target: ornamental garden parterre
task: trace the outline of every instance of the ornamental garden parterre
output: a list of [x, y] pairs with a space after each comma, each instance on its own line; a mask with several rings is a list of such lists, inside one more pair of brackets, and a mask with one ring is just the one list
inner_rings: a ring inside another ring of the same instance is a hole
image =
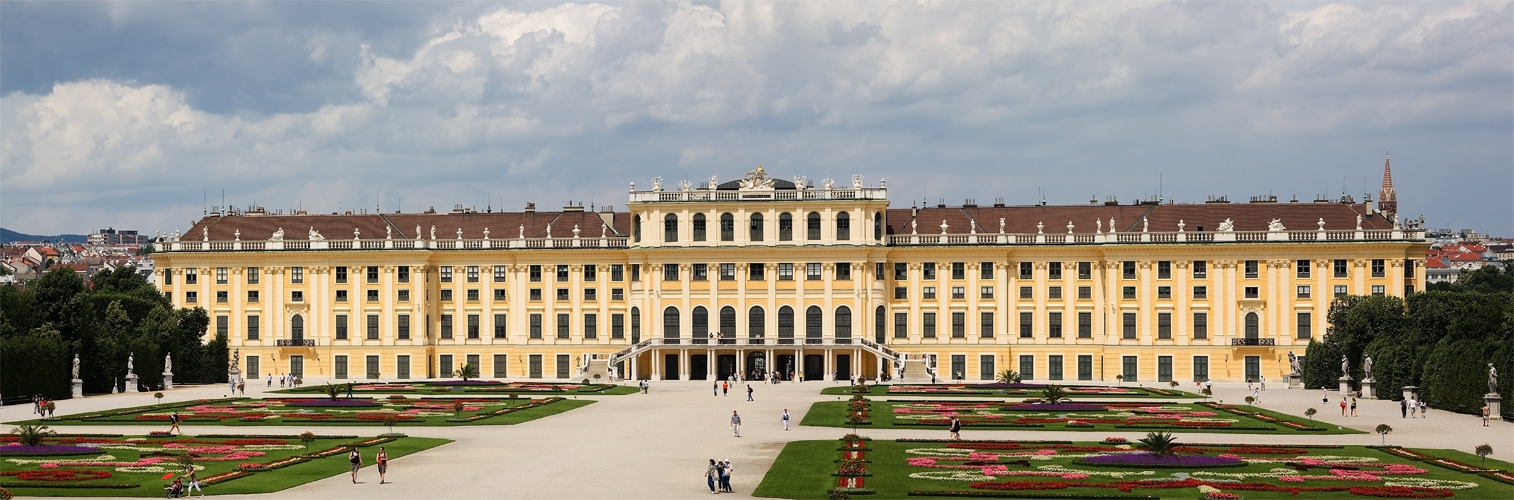
[[144, 424], [169, 426], [171, 416], [177, 411], [183, 427], [199, 424], [220, 425], [246, 425], [371, 424], [426, 425], [515, 424], [548, 416], [592, 404], [591, 400], [565, 399], [557, 396], [537, 398], [479, 397], [452, 397], [424, 398], [393, 395], [384, 398], [268, 398], [264, 399], [234, 398], [200, 400], [126, 408], [107, 411], [54, 417], [21, 423], [68, 424]]
[[[623, 395], [638, 392], [637, 387], [614, 384], [535, 383], [529, 382], [506, 382], [494, 380], [441, 380], [437, 381], [408, 381], [381, 383], [352, 383], [352, 392], [374, 394], [410, 394], [443, 395], [460, 393], [498, 395], [518, 394], [525, 395]], [[272, 392], [286, 394], [323, 393], [325, 389], [321, 384], [280, 390]], [[346, 391], [347, 384], [335, 384], [341, 390]]]
[[1251, 407], [1208, 402], [1194, 403], [1152, 402], [1100, 402], [1016, 403], [993, 401], [953, 400], [900, 400], [872, 401], [859, 395], [848, 401], [817, 402], [802, 421], [803, 425], [848, 427], [859, 425], [874, 428], [946, 428], [954, 416], [968, 429], [1059, 430], [1104, 431], [1158, 430], [1193, 432], [1228, 432], [1342, 434], [1361, 433], [1352, 429], [1315, 425], [1311, 421]]
[[[992, 397], [1028, 397], [1040, 395], [1049, 384], [1009, 383], [989, 383], [985, 384], [927, 384], [897, 385], [883, 384], [825, 388], [821, 393], [828, 395], [847, 395], [859, 393], [874, 396], [924, 396], [939, 397], [943, 396]], [[1179, 390], [1137, 386], [1115, 386], [1070, 385], [1060, 387], [1071, 397], [1125, 398], [1202, 398], [1202, 395]]]

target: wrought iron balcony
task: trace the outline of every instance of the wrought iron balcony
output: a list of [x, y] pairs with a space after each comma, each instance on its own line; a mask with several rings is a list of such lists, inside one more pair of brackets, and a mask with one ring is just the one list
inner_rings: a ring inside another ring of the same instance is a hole
[[1276, 342], [1275, 339], [1265, 338], [1236, 338], [1231, 340], [1231, 346], [1275, 346]]
[[280, 339], [275, 341], [278, 347], [314, 347], [317, 345], [315, 340], [311, 339], [296, 339], [292, 340], [288, 339]]

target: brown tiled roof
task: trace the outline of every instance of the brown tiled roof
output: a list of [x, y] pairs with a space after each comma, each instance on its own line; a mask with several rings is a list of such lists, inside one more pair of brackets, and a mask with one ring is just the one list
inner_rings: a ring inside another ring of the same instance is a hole
[[1108, 232], [1111, 217], [1120, 232], [1140, 232], [1143, 228], [1142, 218], [1149, 220], [1149, 230], [1155, 232], [1176, 231], [1179, 220], [1185, 222], [1185, 231], [1213, 231], [1227, 218], [1233, 221], [1235, 231], [1265, 231], [1275, 217], [1289, 230], [1316, 230], [1318, 219], [1324, 219], [1327, 230], [1354, 230], [1356, 214], [1364, 214], [1362, 229], [1389, 229], [1393, 225], [1380, 215], [1365, 217], [1365, 206], [1334, 203], [1255, 203], [1217, 204], [1174, 204], [980, 207], [960, 207], [908, 209], [889, 209], [887, 233], [899, 235], [911, 234], [910, 221], [918, 219], [917, 234], [941, 234], [940, 224], [944, 220], [948, 225], [948, 234], [969, 233], [969, 222], [974, 222], [978, 233], [999, 233], [999, 219], [1004, 218], [1004, 231], [1008, 233], [1035, 233], [1040, 222], [1044, 233], [1065, 233], [1069, 222], [1074, 224], [1074, 233], [1090, 233], [1102, 225], [1102, 231]]
[[[386, 237], [386, 228], [390, 230], [389, 236], [395, 239], [415, 239], [418, 226], [423, 238], [429, 239], [433, 225], [437, 239], [456, 239], [460, 228], [464, 239], [482, 239], [487, 228], [492, 239], [517, 238], [523, 230], [525, 237], [546, 237], [547, 226], [551, 225], [552, 237], [572, 237], [575, 224], [580, 228], [580, 237], [600, 237], [604, 223], [599, 214], [592, 212], [497, 212], [489, 213], [378, 214], [213, 216], [202, 219], [181, 236], [184, 240], [193, 241], [203, 239], [202, 229], [209, 229], [209, 240], [233, 240], [239, 230], [241, 240], [266, 241], [282, 227], [285, 240], [307, 240], [312, 228], [328, 240], [354, 238], [354, 228], [360, 232], [355, 236], [365, 239], [381, 239]], [[607, 233], [610, 237], [626, 235], [630, 226], [627, 213], [615, 213]]]

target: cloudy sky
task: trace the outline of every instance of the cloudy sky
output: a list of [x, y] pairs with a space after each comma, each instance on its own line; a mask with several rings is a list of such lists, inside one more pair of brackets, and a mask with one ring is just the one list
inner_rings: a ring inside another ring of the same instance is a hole
[[1115, 195], [1122, 202], [1159, 195], [1185, 202], [1223, 194], [1236, 201], [1270, 193], [1282, 199], [1377, 193], [1385, 152], [1391, 152], [1402, 212], [1426, 215], [1430, 225], [1514, 235], [1514, 7], [1508, 2], [1239, 3], [1009, 2], [549, 3], [376, 2], [3, 2], [0, 15], [0, 226], [31, 233], [85, 232], [102, 227], [173, 230], [201, 216], [206, 202], [285, 209], [446, 210], [457, 204], [518, 210], [529, 200], [548, 210], [572, 200], [624, 208], [628, 182], [647, 189], [651, 179], [730, 180], [760, 164], [779, 177], [887, 179], [892, 204], [986, 202], [1076, 204]]

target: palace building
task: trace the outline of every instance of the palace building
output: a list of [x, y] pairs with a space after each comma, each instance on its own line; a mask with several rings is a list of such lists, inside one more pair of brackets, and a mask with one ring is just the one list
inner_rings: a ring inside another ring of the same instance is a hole
[[626, 212], [565, 207], [561, 211], [479, 212], [460, 208], [447, 213], [274, 214], [260, 209], [209, 214], [186, 232], [160, 241], [154, 257], [159, 284], [176, 306], [206, 308], [213, 334], [228, 336], [247, 380], [285, 373], [322, 380], [446, 378], [466, 363], [486, 378], [580, 380], [595, 376], [629, 379], [684, 380], [758, 376], [769, 370], [811, 379], [893, 376], [901, 359], [924, 360], [942, 379], [989, 380], [1008, 368], [1030, 381], [1181, 382], [1201, 380], [1283, 379], [1289, 351], [1302, 355], [1309, 341], [1325, 335], [1328, 306], [1337, 295], [1408, 294], [1424, 286], [1422, 229], [1400, 227], [1396, 215], [1353, 200], [1283, 202], [1269, 196], [1246, 203], [1097, 202], [1079, 206], [979, 206], [890, 208], [885, 183], [867, 188], [859, 175], [844, 184], [773, 179], [760, 166], [737, 181], [631, 188]]

